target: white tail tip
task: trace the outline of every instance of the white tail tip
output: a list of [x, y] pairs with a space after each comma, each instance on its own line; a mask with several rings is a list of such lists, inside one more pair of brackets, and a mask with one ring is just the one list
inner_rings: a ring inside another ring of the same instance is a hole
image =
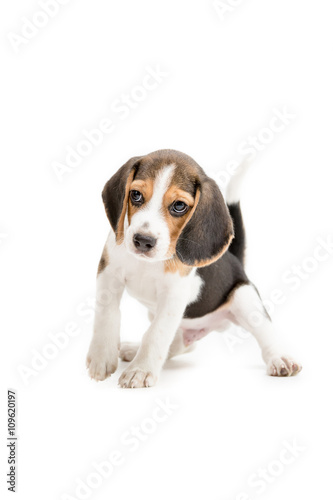
[[243, 181], [249, 169], [252, 164], [251, 160], [247, 157], [240, 162], [238, 166], [235, 170], [234, 174], [228, 184], [226, 194], [226, 200], [227, 204], [234, 204], [239, 202], [241, 197], [241, 192], [243, 184]]

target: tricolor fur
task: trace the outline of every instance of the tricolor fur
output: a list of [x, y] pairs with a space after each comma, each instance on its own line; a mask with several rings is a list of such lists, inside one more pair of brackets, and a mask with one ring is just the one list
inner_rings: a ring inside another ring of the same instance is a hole
[[[255, 288], [248, 279], [243, 268], [245, 244], [245, 234], [239, 202], [239, 193], [245, 167], [241, 166], [229, 185], [226, 204], [217, 185], [191, 157], [172, 150], [161, 150], [142, 157], [132, 158], [108, 181], [103, 191], [103, 202], [112, 228], [100, 261], [97, 280], [97, 295], [108, 298], [98, 302], [93, 337], [87, 359], [90, 376], [97, 380], [103, 380], [117, 370], [118, 356], [131, 363], [118, 380], [121, 387], [148, 387], [155, 384], [166, 358], [191, 351], [194, 342], [214, 330], [222, 331], [233, 322], [252, 332], [259, 344], [270, 375], [285, 376], [294, 375], [302, 369], [279, 345], [270, 319]], [[152, 324], [144, 334], [141, 345], [120, 343], [120, 301], [125, 288], [134, 297], [147, 307]]]

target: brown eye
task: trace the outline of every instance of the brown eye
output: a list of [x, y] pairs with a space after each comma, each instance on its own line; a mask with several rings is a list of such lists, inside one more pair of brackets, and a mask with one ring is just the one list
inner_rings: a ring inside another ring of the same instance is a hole
[[130, 192], [130, 196], [132, 203], [136, 205], [141, 204], [143, 203], [144, 199], [142, 193], [136, 190], [131, 190]]
[[176, 201], [171, 205], [170, 210], [171, 215], [176, 216], [181, 216], [185, 214], [188, 211], [189, 207], [186, 203], [183, 202], [178, 200], [179, 201]]

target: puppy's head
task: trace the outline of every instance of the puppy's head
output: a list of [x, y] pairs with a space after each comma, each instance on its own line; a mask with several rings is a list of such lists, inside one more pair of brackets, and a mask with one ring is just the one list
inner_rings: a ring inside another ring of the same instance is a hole
[[187, 155], [171, 150], [161, 150], [142, 157], [136, 157], [129, 160], [106, 184], [102, 194], [107, 216], [116, 235], [117, 244], [125, 243], [126, 250], [138, 258], [148, 261], [158, 261], [176, 259], [188, 266], [200, 267], [215, 262], [227, 249], [233, 236], [233, 228], [231, 218], [221, 193], [215, 182], [207, 176], [199, 165]]

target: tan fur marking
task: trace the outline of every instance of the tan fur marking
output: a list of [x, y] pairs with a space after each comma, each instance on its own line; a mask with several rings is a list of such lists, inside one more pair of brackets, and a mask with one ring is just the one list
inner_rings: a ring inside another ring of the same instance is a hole
[[145, 180], [134, 180], [130, 186], [129, 191], [136, 190], [142, 193], [144, 197], [145, 203], [143, 206], [137, 206], [133, 205], [129, 199], [128, 203], [128, 215], [129, 225], [131, 222], [131, 220], [134, 214], [137, 212], [149, 202], [152, 197], [153, 193], [154, 182], [153, 179], [149, 179]]
[[[175, 233], [175, 237], [173, 240], [171, 229], [170, 231], [171, 243], [169, 249], [170, 255], [174, 254], [176, 250], [176, 247], [179, 236], [192, 217], [199, 202], [201, 194], [200, 190], [198, 188], [196, 195], [193, 207], [192, 205], [192, 210], [188, 212], [188, 216], [184, 222], [178, 233]], [[210, 259], [208, 259], [205, 261], [196, 261], [192, 267], [182, 264], [178, 257], [175, 257], [176, 260], [186, 268], [190, 270], [193, 267], [205, 267], [212, 264], [221, 258], [228, 248], [234, 236], [233, 231], [227, 243], [224, 246], [221, 251]], [[179, 269], [173, 271], [166, 269], [166, 272], [175, 272]], [[193, 200], [193, 198], [187, 193], [185, 194]]]
[[[176, 251], [176, 247], [178, 239], [184, 228], [191, 218], [192, 217], [197, 206], [200, 198], [200, 190], [197, 191], [195, 199], [188, 193], [172, 186], [169, 191], [175, 190], [172, 194], [175, 194], [175, 191], [179, 194], [179, 198], [175, 198], [187, 203], [191, 208], [184, 217], [178, 218], [174, 218], [169, 214], [170, 218], [180, 222], [179, 226], [175, 228], [172, 220], [169, 226], [169, 220], [168, 222], [170, 233], [171, 243], [169, 249], [169, 254], [174, 255]], [[192, 271], [192, 266], [188, 266], [180, 261], [176, 254], [174, 257], [169, 260], [165, 261], [165, 272], [175, 273], [178, 272], [182, 276], [186, 276]], [[168, 194], [166, 192], [166, 197]], [[170, 212], [167, 210], [168, 214]]]
[[99, 262], [98, 270], [98, 274], [99, 274], [106, 268], [109, 263], [109, 257], [106, 246], [105, 246], [103, 250], [101, 258]]
[[174, 185], [172, 185], [165, 194], [164, 199], [165, 204], [168, 206], [173, 202], [176, 201], [182, 201], [184, 202], [191, 207], [194, 205], [195, 201], [193, 197], [191, 194], [181, 189]]
[[129, 176], [127, 181], [126, 186], [123, 205], [122, 211], [118, 222], [116, 233], [116, 243], [119, 245], [123, 242], [124, 238], [124, 222], [127, 210], [128, 200], [129, 196], [130, 186], [133, 180], [134, 175], [134, 171], [132, 171]]
[[[175, 254], [177, 242], [179, 237], [188, 221], [189, 221], [194, 211], [197, 204], [197, 199], [195, 199], [187, 192], [174, 185], [169, 188], [164, 197], [164, 212], [165, 218], [169, 228], [170, 238], [170, 244], [168, 252], [168, 255], [172, 256]], [[175, 201], [182, 201], [188, 205], [190, 209], [184, 216], [180, 217], [173, 217], [169, 211], [169, 206]]]
[[186, 276], [191, 272], [192, 268], [193, 267], [187, 266], [180, 261], [177, 257], [164, 261], [164, 272], [167, 273], [176, 273], [178, 272], [182, 277]]

